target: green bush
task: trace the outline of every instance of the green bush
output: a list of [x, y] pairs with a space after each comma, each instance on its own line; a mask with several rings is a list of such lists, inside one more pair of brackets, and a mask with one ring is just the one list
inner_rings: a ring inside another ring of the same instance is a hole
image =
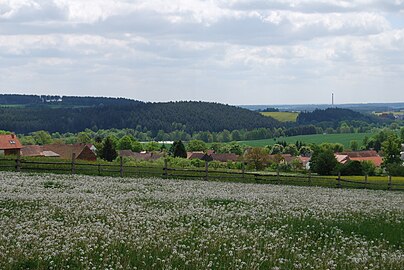
[[404, 176], [404, 166], [400, 164], [388, 164], [386, 167], [386, 171], [392, 176]]

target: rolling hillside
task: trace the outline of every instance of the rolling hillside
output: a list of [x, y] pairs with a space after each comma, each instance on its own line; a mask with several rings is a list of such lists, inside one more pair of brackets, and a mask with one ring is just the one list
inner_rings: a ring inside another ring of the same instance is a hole
[[[51, 132], [78, 132], [88, 128], [98, 129], [125, 128], [135, 128], [156, 133], [160, 130], [167, 132], [178, 130], [183, 130], [191, 133], [197, 131], [210, 131], [214, 132], [239, 129], [270, 128], [281, 126], [280, 122], [274, 119], [246, 109], [217, 103], [187, 101], [160, 103], [147, 103], [139, 101], [124, 99], [80, 97], [60, 97], [20, 96], [16, 95], [10, 96], [0, 95], [0, 129], [12, 131], [19, 133], [27, 133], [39, 130], [45, 130]], [[17, 98], [21, 97], [20, 104]]]

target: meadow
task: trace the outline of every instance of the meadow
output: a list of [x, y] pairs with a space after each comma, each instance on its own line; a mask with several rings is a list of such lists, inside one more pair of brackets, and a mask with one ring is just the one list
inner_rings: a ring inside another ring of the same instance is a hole
[[0, 225], [2, 232], [0, 239], [0, 269], [278, 269], [404, 269], [404, 196], [401, 192], [337, 189], [196, 181], [176, 180], [97, 177], [93, 176], [15, 173], [9, 172], [0, 172]]
[[362, 142], [365, 137], [370, 137], [374, 134], [370, 133], [345, 133], [341, 134], [325, 134], [303, 135], [287, 137], [282, 137], [275, 139], [252, 140], [250, 141], [240, 141], [240, 143], [250, 146], [255, 147], [263, 147], [267, 145], [272, 145], [277, 143], [277, 141], [285, 141], [289, 144], [294, 143], [297, 141], [300, 141], [307, 144], [335, 143], [339, 143], [343, 144], [345, 148], [350, 148], [350, 141], [356, 140], [361, 147]]
[[271, 117], [281, 122], [296, 122], [297, 118], [299, 114], [298, 112], [261, 112], [262, 115], [266, 116]]

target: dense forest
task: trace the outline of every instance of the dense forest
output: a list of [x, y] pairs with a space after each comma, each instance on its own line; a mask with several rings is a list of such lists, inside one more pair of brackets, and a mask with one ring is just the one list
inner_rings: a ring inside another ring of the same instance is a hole
[[296, 120], [300, 124], [313, 124], [321, 122], [327, 122], [338, 123], [342, 121], [362, 121], [368, 123], [380, 122], [381, 120], [374, 116], [361, 114], [361, 113], [347, 109], [335, 108], [328, 108], [324, 110], [317, 109], [312, 112], [301, 112]]
[[288, 136], [324, 133], [343, 133], [368, 132], [373, 128], [385, 126], [395, 122], [372, 115], [367, 115], [347, 109], [333, 108], [300, 113], [296, 123], [290, 122], [281, 123], [270, 117], [265, 117], [256, 112], [238, 107], [215, 103], [187, 101], [159, 103], [149, 103], [121, 98], [48, 96], [24, 95], [0, 95], [0, 129], [11, 131], [21, 134], [26, 134], [40, 130], [44, 130], [53, 133], [75, 133], [90, 129], [94, 131], [113, 129], [131, 129], [134, 136], [140, 140], [187, 139], [194, 136], [204, 141], [228, 141], [229, 137], [234, 137], [234, 140], [248, 140], [269, 138], [281, 136]]
[[190, 133], [200, 131], [208, 131], [216, 132], [226, 130], [265, 128], [271, 128], [280, 126], [279, 122], [272, 118], [263, 116], [256, 112], [233, 106], [215, 103], [186, 101], [161, 103], [147, 103], [125, 99], [80, 97], [34, 96], [20, 96], [22, 101], [18, 103], [18, 95], [1, 95], [0, 100], [0, 128], [20, 133], [27, 133], [39, 130], [45, 130], [49, 132], [78, 132], [88, 128], [94, 129], [127, 128], [140, 128], [146, 131], [150, 131], [156, 135], [158, 131], [171, 132], [177, 130], [182, 130]]

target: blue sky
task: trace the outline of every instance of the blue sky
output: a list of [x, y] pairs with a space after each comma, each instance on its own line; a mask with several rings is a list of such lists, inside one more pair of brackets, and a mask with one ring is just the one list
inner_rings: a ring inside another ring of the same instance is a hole
[[0, 93], [117, 96], [149, 101], [188, 100], [200, 100], [234, 104], [283, 104], [328, 103], [334, 91], [336, 103], [379, 102], [404, 102], [404, 0], [353, 0], [276, 0], [272, 1], [222, 0], [213, 1], [183, 0], [150, 0], [146, 1], [110, 0], [0, 0]]

